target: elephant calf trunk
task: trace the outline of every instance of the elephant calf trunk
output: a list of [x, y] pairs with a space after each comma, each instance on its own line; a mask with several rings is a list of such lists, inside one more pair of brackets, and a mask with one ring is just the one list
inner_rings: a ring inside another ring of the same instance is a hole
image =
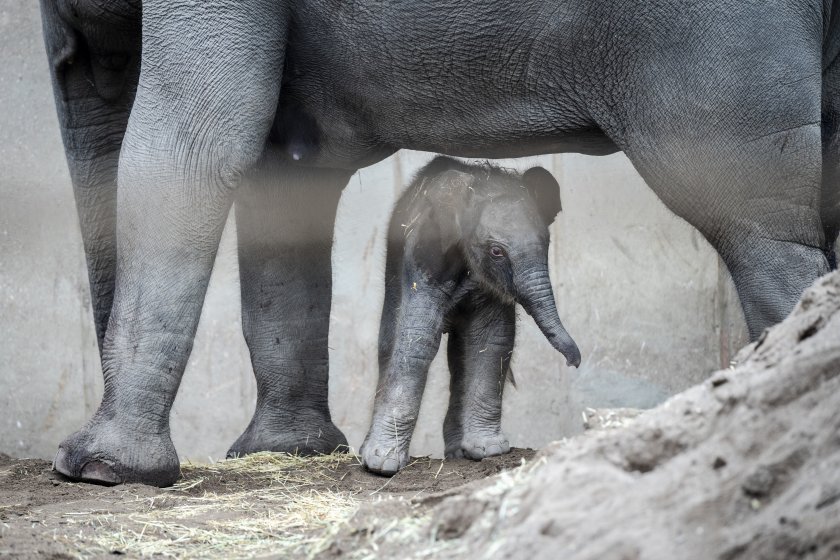
[[547, 270], [536, 274], [525, 275], [529, 280], [521, 284], [517, 282], [522, 288], [520, 292], [519, 302], [530, 316], [534, 319], [541, 331], [556, 350], [563, 354], [567, 361], [567, 365], [576, 367], [580, 365], [581, 357], [580, 350], [563, 325], [559, 317]]

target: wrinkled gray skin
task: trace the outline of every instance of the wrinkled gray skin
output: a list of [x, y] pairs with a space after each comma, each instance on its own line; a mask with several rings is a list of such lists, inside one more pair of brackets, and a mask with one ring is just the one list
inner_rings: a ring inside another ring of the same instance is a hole
[[372, 426], [361, 449], [363, 464], [371, 471], [391, 476], [407, 464], [410, 439], [415, 427], [429, 367], [439, 347], [442, 333], [449, 332], [447, 354], [451, 376], [450, 403], [444, 424], [445, 456], [481, 459], [510, 451], [510, 445], [501, 430], [502, 394], [514, 346], [515, 330], [515, 302], [523, 305], [555, 348], [573, 365], [580, 365], [580, 352], [562, 324], [557, 312], [548, 271], [549, 226], [560, 209], [559, 184], [544, 168], [533, 168], [521, 175], [484, 165], [467, 165], [446, 157], [438, 157], [422, 169], [397, 203], [389, 226], [385, 292], [379, 343], [380, 378], [374, 406]]
[[398, 1], [274, 0], [145, 0], [118, 0], [42, 0], [44, 31], [59, 115], [85, 245], [105, 383], [103, 402], [91, 421], [60, 444], [54, 467], [71, 478], [111, 483], [133, 481], [166, 486], [178, 477], [178, 460], [169, 435], [169, 414], [191, 347], [223, 223], [235, 196], [244, 201], [238, 226], [243, 243], [243, 318], [260, 393], [253, 421], [230, 451], [237, 453], [266, 449], [330, 451], [344, 442], [327, 409], [327, 341], [330, 300], [330, 237], [338, 195], [353, 171], [403, 148], [491, 158], [569, 151], [603, 155], [622, 149], [666, 206], [697, 228], [721, 254], [737, 285], [752, 337], [787, 314], [803, 289], [828, 269], [840, 218], [838, 187], [840, 91], [840, 0], [643, 0]]

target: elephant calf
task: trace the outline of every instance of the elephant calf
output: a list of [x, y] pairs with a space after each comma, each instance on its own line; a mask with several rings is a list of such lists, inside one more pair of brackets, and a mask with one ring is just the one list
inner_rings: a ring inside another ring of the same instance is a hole
[[390, 223], [386, 267], [386, 291], [380, 330], [380, 374], [372, 425], [361, 449], [364, 465], [371, 471], [390, 476], [405, 466], [430, 363], [438, 350], [442, 332], [449, 332], [448, 359], [451, 375], [450, 405], [444, 422], [445, 456], [477, 459], [509, 452], [509, 445], [500, 427], [503, 387], [509, 367], [515, 336], [515, 303], [519, 303], [531, 315], [552, 345], [566, 357], [568, 365], [580, 365], [580, 352], [558, 318], [548, 272], [549, 226], [560, 210], [559, 185], [548, 171], [538, 166], [520, 174], [485, 165], [468, 165], [446, 157], [439, 157], [423, 168], [397, 204]]

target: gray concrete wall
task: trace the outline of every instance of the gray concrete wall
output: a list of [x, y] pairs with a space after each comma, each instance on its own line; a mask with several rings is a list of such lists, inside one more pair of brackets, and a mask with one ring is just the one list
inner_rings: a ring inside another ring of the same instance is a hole
[[[621, 155], [602, 158], [562, 154], [506, 162], [521, 169], [540, 163], [559, 179], [564, 210], [553, 225], [552, 274], [562, 318], [584, 353], [580, 370], [568, 369], [521, 310], [513, 367], [519, 388], [507, 387], [503, 424], [514, 446], [538, 446], [580, 430], [580, 412], [584, 406], [651, 406], [727, 363], [744, 336], [743, 321], [726, 272], [713, 251], [695, 230], [668, 212]], [[61, 439], [83, 423], [99, 402], [102, 386], [78, 225], [56, 122], [36, 3], [0, 0], [0, 46], [5, 60], [0, 72], [0, 349], [0, 451], [18, 456], [51, 457]], [[431, 155], [405, 151], [354, 176], [341, 201], [334, 254], [334, 309], [330, 332], [331, 364], [330, 401], [335, 420], [354, 446], [359, 447], [369, 422], [376, 377], [377, 331], [383, 291], [384, 236], [391, 206], [412, 175]], [[254, 407], [255, 387], [241, 331], [233, 226], [229, 223], [219, 252], [193, 352], [172, 415], [172, 435], [182, 459], [219, 458], [247, 424]], [[448, 380], [442, 351], [433, 365], [412, 447], [414, 454], [442, 453], [441, 425], [448, 395]]]

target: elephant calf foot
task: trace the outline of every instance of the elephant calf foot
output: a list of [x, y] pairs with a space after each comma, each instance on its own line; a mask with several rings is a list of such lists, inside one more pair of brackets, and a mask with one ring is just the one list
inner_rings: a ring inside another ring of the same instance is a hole
[[363, 465], [368, 470], [376, 474], [387, 476], [392, 476], [407, 465], [409, 461], [409, 438], [395, 438], [393, 433], [380, 435], [370, 433], [366, 438], [360, 450]]
[[335, 425], [332, 421], [319, 415], [308, 420], [304, 420], [305, 416], [300, 415], [286, 422], [272, 421], [255, 416], [245, 431], [233, 444], [226, 455], [228, 459], [262, 451], [281, 452], [302, 455], [328, 454], [336, 452], [346, 452], [348, 448], [346, 437]]
[[125, 483], [139, 483], [161, 487], [171, 486], [179, 477], [180, 471], [178, 456], [168, 434], [157, 434], [143, 433], [114, 421], [98, 421], [94, 419], [79, 431], [71, 435], [61, 443], [53, 463], [53, 469], [71, 480], [109, 485]]
[[489, 457], [502, 455], [510, 452], [510, 445], [508, 440], [504, 434], [500, 432], [488, 434], [467, 434], [461, 440], [446, 446], [445, 455], [446, 459], [452, 459], [465, 458], [475, 460], [480, 460]]

